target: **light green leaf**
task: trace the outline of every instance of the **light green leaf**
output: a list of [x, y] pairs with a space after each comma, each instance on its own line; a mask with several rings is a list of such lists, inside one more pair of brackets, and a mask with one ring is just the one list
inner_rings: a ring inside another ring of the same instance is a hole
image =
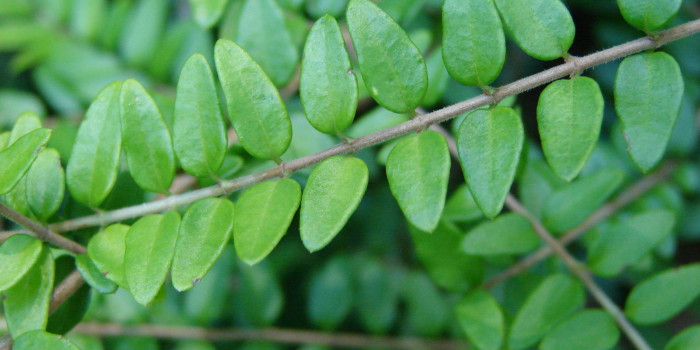
[[422, 105], [427, 107], [436, 105], [441, 99], [447, 88], [450, 78], [450, 76], [443, 61], [442, 50], [441, 48], [436, 48], [426, 60], [426, 64], [429, 83], [423, 100]]
[[524, 132], [522, 122], [517, 112], [509, 107], [496, 107], [491, 109], [474, 111], [467, 116], [460, 126], [457, 137], [457, 143], [460, 161], [465, 179], [476, 202], [487, 217], [493, 218], [501, 211], [506, 196], [514, 179], [524, 142]]
[[449, 199], [448, 199], [443, 212], [443, 219], [455, 223], [461, 223], [470, 222], [483, 217], [483, 214], [475, 202], [467, 185], [463, 184], [454, 191]]
[[0, 133], [0, 152], [1, 152], [9, 146], [9, 141], [11, 133], [10, 131], [8, 131]]
[[105, 23], [106, 12], [108, 3], [104, 0], [78, 0], [71, 3], [70, 7], [72, 7], [69, 24], [72, 34], [81, 39], [87, 41], [93, 41], [99, 36]]
[[672, 268], [647, 279], [634, 287], [627, 299], [625, 307], [625, 312], [630, 319], [638, 324], [646, 325], [664, 322], [674, 316], [686, 307], [700, 295], [700, 264], [693, 264], [678, 268]]
[[700, 325], [695, 325], [687, 328], [682, 332], [676, 335], [666, 346], [663, 350], [694, 350], [700, 347]]
[[561, 274], [554, 274], [546, 278], [528, 297], [525, 303], [515, 316], [509, 335], [509, 346], [514, 350], [527, 348], [533, 345], [550, 330], [558, 325], [570, 315], [583, 306], [585, 299], [584, 289], [577, 281], [568, 276]]
[[0, 247], [0, 292], [7, 290], [16, 284], [30, 269], [35, 263], [41, 254], [42, 250], [42, 242], [33, 237], [23, 234], [16, 234], [8, 238]]
[[[285, 106], [277, 90], [258, 64], [238, 45], [228, 40], [222, 39], [216, 42], [215, 51], [216, 67], [219, 75], [226, 100], [230, 119], [244, 148], [253, 156], [264, 159], [277, 159], [288, 149], [292, 136], [291, 122]], [[257, 2], [253, 1], [246, 4]]]
[[300, 82], [300, 95], [307, 118], [310, 124], [319, 131], [329, 134], [341, 134], [352, 122], [355, 114], [358, 101], [358, 86], [339, 26], [333, 17], [326, 15], [316, 22], [309, 33], [304, 50], [304, 59], [302, 63]]
[[347, 130], [347, 135], [354, 138], [358, 138], [399, 124], [407, 121], [410, 119], [404, 114], [398, 114], [390, 111], [382, 107], [377, 107], [365, 114]]
[[342, 16], [347, 6], [348, 0], [306, 0], [306, 10], [312, 18], [319, 18], [327, 14], [337, 18]]
[[544, 206], [543, 224], [555, 233], [561, 233], [571, 229], [580, 224], [604, 203], [623, 183], [624, 175], [620, 170], [612, 168], [605, 168], [594, 173], [583, 177], [554, 191], [547, 199]]
[[495, 0], [496, 4], [508, 31], [520, 48], [532, 57], [542, 60], [552, 60], [566, 55], [573, 42], [575, 34], [575, 27], [571, 16], [565, 5], [559, 0]]
[[88, 109], [78, 131], [66, 171], [66, 178], [68, 189], [74, 199], [84, 205], [95, 208], [103, 202], [113, 187], [117, 179], [122, 143], [120, 120], [121, 110], [119, 100], [122, 82], [113, 82], [102, 90], [97, 96]]
[[103, 274], [123, 288], [127, 289], [126, 279], [124, 271], [125, 239], [130, 227], [126, 225], [118, 224], [114, 224], [107, 227], [92, 237], [88, 243], [88, 256], [92, 259]]
[[679, 113], [684, 89], [684, 82], [678, 65], [671, 55], [661, 52], [653, 52], [634, 55], [624, 59], [618, 68], [615, 84], [615, 108], [618, 116], [622, 122], [623, 132], [628, 143], [628, 151], [634, 161], [642, 171], [647, 171], [654, 167], [662, 157]]
[[617, 3], [624, 18], [629, 24], [638, 29], [648, 33], [657, 30], [672, 19], [676, 14], [680, 8], [682, 0], [668, 0], [664, 1], [648, 0], [617, 0]]
[[317, 165], [310, 175], [302, 196], [300, 218], [300, 232], [303, 243], [310, 252], [314, 252], [324, 247], [339, 233], [359, 204], [367, 187], [368, 181], [368, 169], [364, 162], [358, 158], [345, 156], [336, 156], [329, 158]]
[[419, 50], [408, 37], [402, 28], [375, 4], [368, 0], [351, 0], [346, 14], [350, 35], [357, 53], [360, 68], [364, 82], [371, 96], [382, 106], [397, 113], [413, 113], [414, 109], [419, 106], [425, 94], [428, 83], [427, 71], [424, 60]]
[[5, 316], [10, 333], [15, 339], [25, 333], [34, 330], [44, 330], [47, 324], [49, 313], [49, 305], [53, 288], [54, 276], [54, 261], [48, 248], [42, 249], [36, 262], [16, 284], [4, 292], [4, 299], [3, 304]]
[[[257, 0], [255, 1], [245, 1], [242, 6], [235, 41], [258, 62], [271, 81], [278, 87], [285, 85], [293, 76], [299, 60], [299, 54], [291, 35], [285, 23], [284, 13], [275, 0]], [[242, 80], [240, 84], [246, 84]]]
[[41, 330], [35, 330], [37, 331], [28, 332], [16, 339], [12, 348], [15, 350], [34, 350], [38, 349], [47, 350], [80, 350], [64, 337], [64, 336], [47, 333]]
[[444, 207], [450, 171], [450, 155], [445, 137], [436, 131], [424, 131], [419, 134], [404, 138], [392, 150], [387, 159], [386, 170], [391, 191], [407, 219], [414, 225], [423, 231], [432, 232], [438, 224]]
[[157, 295], [164, 282], [174, 255], [180, 221], [180, 215], [174, 211], [170, 211], [163, 215], [149, 215], [138, 220], [129, 230], [125, 238], [124, 270], [129, 290], [137, 302], [143, 305], [150, 303]]
[[267, 256], [274, 248], [286, 232], [299, 206], [301, 195], [301, 187], [297, 182], [291, 179], [284, 179], [263, 182], [249, 188], [241, 195], [237, 203], [237, 213], [234, 219], [234, 241], [238, 257], [250, 265], [256, 264]]
[[310, 320], [313, 324], [322, 329], [330, 331], [339, 326], [351, 310], [353, 306], [354, 299], [353, 286], [351, 278], [352, 269], [351, 271], [348, 259], [337, 257], [332, 259], [319, 271], [313, 277], [309, 285], [309, 292], [307, 308], [307, 313]]
[[13, 126], [8, 143], [8, 145], [11, 145], [21, 137], [37, 129], [42, 128], [41, 120], [34, 112], [30, 111], [25, 111], [18, 116]]
[[610, 227], [604, 234], [600, 235], [589, 251], [589, 265], [592, 271], [600, 276], [611, 277], [617, 275], [626, 267], [635, 263], [657, 246], [671, 233], [675, 223], [674, 215], [670, 212], [665, 210], [650, 210], [626, 219]]
[[132, 65], [142, 67], [147, 66], [156, 54], [157, 48], [162, 38], [162, 34], [169, 12], [170, 0], [144, 0], [135, 3], [127, 17], [123, 26], [119, 43], [119, 50], [126, 62]]
[[50, 138], [51, 130], [42, 128], [33, 131], [21, 137], [5, 149], [0, 152], [0, 194], [4, 194], [10, 192], [20, 181], [36, 159], [38, 153], [46, 144]]
[[89, 285], [100, 293], [108, 294], [114, 293], [117, 289], [118, 285], [106, 277], [89, 257], [87, 254], [81, 254], [76, 256], [75, 263], [78, 270], [83, 278]]
[[175, 288], [179, 291], [184, 291], [193, 287], [195, 283], [204, 277], [222, 253], [231, 236], [234, 218], [234, 204], [228, 200], [216, 198], [207, 198], [197, 202], [188, 209], [182, 220], [172, 265], [172, 281]]
[[161, 114], [155, 102], [141, 84], [133, 79], [128, 79], [123, 84], [120, 97], [121, 113], [121, 127], [123, 138], [123, 145], [127, 158], [130, 172], [134, 180], [139, 186], [148, 191], [162, 193], [167, 193], [174, 177], [175, 167], [174, 154], [170, 134]]
[[579, 76], [571, 79], [564, 79], [553, 82], [544, 89], [540, 96], [537, 108], [537, 121], [544, 154], [550, 166], [557, 175], [569, 182], [578, 175], [584, 167], [597, 143], [602, 123], [604, 102], [600, 88], [594, 79]]
[[462, 250], [469, 254], [476, 255], [485, 255], [524, 254], [532, 251], [540, 245], [540, 241], [532, 226], [529, 221], [519, 214], [513, 213], [508, 213], [498, 216], [494, 221], [486, 221], [468, 232], [461, 244]]
[[613, 348], [617, 343], [619, 339], [619, 331], [615, 322], [609, 314], [601, 310], [586, 310], [577, 314], [560, 324], [545, 336], [539, 347], [540, 350], [558, 350], [562, 349], [579, 350], [608, 350]]
[[41, 151], [32, 165], [26, 176], [26, 198], [31, 210], [40, 221], [45, 222], [59, 209], [63, 200], [65, 188], [65, 177], [63, 169], [60, 162], [60, 154], [54, 149], [46, 148]]
[[503, 313], [500, 306], [494, 297], [487, 292], [482, 290], [476, 290], [465, 296], [456, 306], [455, 312], [460, 325], [467, 335], [470, 341], [480, 350], [500, 350], [503, 341], [505, 330], [505, 323]]
[[173, 138], [174, 148], [178, 159], [183, 169], [194, 176], [213, 176], [221, 166], [227, 147], [226, 128], [213, 75], [205, 57], [199, 54], [195, 54], [188, 59], [183, 68], [178, 82], [174, 113]]
[[205, 28], [210, 28], [216, 24], [222, 15], [228, 3], [228, 0], [189, 0], [189, 2], [195, 21], [201, 26]]
[[461, 83], [467, 85], [485, 87], [497, 78], [504, 64], [506, 49], [503, 28], [498, 12], [492, 0], [446, 0], [443, 6], [442, 16], [443, 22], [443, 56], [446, 67], [451, 76]]

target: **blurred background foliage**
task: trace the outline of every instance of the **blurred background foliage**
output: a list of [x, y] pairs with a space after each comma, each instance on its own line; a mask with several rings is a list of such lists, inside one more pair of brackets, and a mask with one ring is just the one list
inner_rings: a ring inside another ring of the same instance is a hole
[[[168, 284], [161, 301], [147, 308], [137, 304], [125, 290], [104, 296], [86, 288], [51, 318], [48, 332], [65, 332], [84, 317], [83, 322], [110, 322], [132, 326], [144, 323], [225, 328], [256, 328], [273, 327], [433, 338], [465, 338], [453, 309], [465, 292], [517, 262], [521, 253], [478, 257], [460, 250], [464, 235], [485, 220], [466, 189], [458, 166], [453, 166], [450, 193], [441, 225], [431, 236], [409, 229], [389, 190], [382, 167], [392, 143], [358, 152], [370, 169], [370, 185], [359, 208], [341, 234], [326, 249], [311, 255], [303, 249], [295, 223], [280, 244], [263, 263], [250, 267], [237, 260], [231, 245], [209, 274], [190, 292], [179, 294]], [[307, 32], [313, 20], [328, 12], [342, 21], [346, 0], [278, 0], [273, 4], [283, 15], [284, 27], [277, 27], [264, 13], [244, 13], [243, 0], [3, 0], [0, 4], [0, 131], [10, 129], [17, 115], [26, 110], [35, 111], [54, 132], [49, 145], [59, 151], [65, 167], [82, 116], [93, 97], [109, 82], [134, 77], [150, 90], [170, 127], [177, 79], [183, 63], [193, 53], [202, 53], [213, 66], [213, 44], [219, 37], [239, 41], [260, 63], [297, 67]], [[616, 277], [597, 280], [620, 305], [633, 285], [663, 269], [700, 259], [700, 168], [698, 164], [697, 125], [700, 84], [700, 40], [693, 38], [672, 43], [663, 48], [678, 60], [685, 79], [686, 90], [681, 112], [666, 155], [680, 160], [680, 166], [669, 179], [590, 232], [570, 250], [584, 260], [586, 249], [600, 232], [642, 210], [652, 208], [669, 209], [678, 219], [673, 231], [658, 248]], [[423, 107], [429, 111], [481, 94], [480, 89], [462, 86], [447, 75], [440, 53], [440, 0], [378, 0], [378, 4], [403, 26], [428, 60], [430, 86]], [[542, 217], [551, 194], [566, 184], [555, 178], [542, 159], [534, 114], [541, 87], [505, 101], [520, 108], [529, 136], [527, 157], [515, 183], [517, 196], [533, 212]], [[614, 0], [566, 0], [576, 24], [576, 39], [570, 53], [583, 55], [644, 36], [624, 22]], [[582, 176], [607, 168], [624, 170], [623, 188], [643, 176], [630, 162], [613, 107], [612, 90], [618, 61], [596, 67], [586, 73], [597, 80], [606, 96], [605, 117], [601, 139]], [[293, 347], [269, 342], [220, 342], [160, 340], [150, 337], [115, 336], [104, 340], [71, 332], [68, 337], [84, 350], [103, 349], [284, 349]], [[315, 130], [305, 121], [293, 75], [272, 79], [281, 90], [293, 121], [294, 139], [283, 159], [288, 160], [322, 150], [340, 141]], [[567, 270], [557, 259], [550, 257], [522, 274], [492, 288], [508, 319], [512, 318], [533, 289], [546, 276]], [[348, 136], [362, 136], [409, 119], [380, 108], [361, 90], [362, 102]], [[700, 305], [697, 301], [675, 319], [640, 330], [654, 348], [661, 348], [672, 336], [700, 319]], [[505, 67], [494, 86], [510, 82], [560, 63], [532, 60], [510, 41]], [[103, 208], [113, 209], [142, 203], [155, 196], [138, 188], [125, 170]], [[228, 179], [270, 167], [271, 163], [254, 160], [237, 145], [232, 146], [218, 175]], [[51, 222], [87, 215], [91, 212], [68, 197]], [[669, 26], [699, 17], [698, 1], [684, 1], [681, 11]], [[291, 37], [297, 55], [276, 55], [275, 38], [283, 34]], [[57, 282], [73, 268], [71, 257], [58, 258]], [[95, 232], [92, 228], [72, 233], [75, 239], [84, 242]], [[303, 185], [309, 172], [308, 168], [293, 175]], [[212, 185], [212, 179], [198, 179], [199, 186]], [[310, 344], [299, 349], [327, 349]], [[577, 193], [584, 197], [594, 187]], [[14, 228], [7, 221], [3, 229]]]

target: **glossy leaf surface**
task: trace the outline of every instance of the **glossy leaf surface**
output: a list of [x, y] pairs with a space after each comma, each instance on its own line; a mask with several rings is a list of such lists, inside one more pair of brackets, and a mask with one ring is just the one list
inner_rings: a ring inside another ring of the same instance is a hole
[[26, 176], [26, 196], [28, 204], [32, 212], [40, 221], [45, 222], [58, 210], [62, 203], [65, 190], [65, 176], [63, 168], [60, 161], [60, 156], [55, 149], [46, 148], [41, 151], [29, 170]]
[[114, 224], [107, 227], [92, 237], [89, 242], [87, 248], [89, 257], [93, 260], [102, 273], [108, 278], [116, 283], [123, 288], [127, 287], [126, 279], [124, 270], [125, 240], [127, 233], [129, 230], [129, 226], [120, 224]]
[[563, 322], [546, 335], [539, 346], [539, 350], [557, 350], [561, 349], [582, 350], [608, 350], [613, 348], [617, 344], [619, 337], [619, 331], [615, 322], [609, 314], [601, 310], [587, 310], [577, 314]]
[[460, 247], [468, 254], [489, 256], [487, 255], [522, 254], [532, 251], [540, 245], [540, 240], [529, 221], [519, 214], [513, 213], [502, 214], [492, 221], [486, 221], [468, 232]]
[[680, 8], [682, 1], [678, 0], [657, 1], [651, 0], [617, 0], [617, 3], [624, 18], [628, 23], [636, 28], [645, 32], [655, 31], [671, 20], [676, 14]]
[[480, 350], [496, 350], [501, 349], [505, 332], [505, 322], [503, 313], [496, 299], [488, 293], [482, 290], [476, 290], [465, 296], [456, 306], [456, 315], [461, 327], [465, 332], [472, 343]]
[[89, 257], [87, 254], [81, 254], [75, 257], [75, 261], [76, 267], [85, 281], [93, 288], [100, 293], [107, 294], [115, 292], [118, 287], [118, 285], [106, 277]]
[[8, 238], [0, 247], [0, 292], [7, 290], [16, 284], [31, 268], [35, 263], [41, 254], [43, 246], [41, 241], [31, 236], [23, 234], [16, 234]]
[[38, 129], [23, 136], [0, 152], [0, 194], [4, 194], [10, 192], [20, 181], [32, 165], [40, 150], [45, 146], [49, 139], [51, 132], [49, 129]]

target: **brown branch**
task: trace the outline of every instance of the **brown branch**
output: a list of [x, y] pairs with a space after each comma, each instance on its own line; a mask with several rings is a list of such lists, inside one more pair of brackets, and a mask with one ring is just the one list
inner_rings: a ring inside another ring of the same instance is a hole
[[59, 235], [53, 232], [49, 229], [34, 221], [28, 218], [16, 211], [3, 204], [0, 204], [0, 214], [28, 229], [35, 237], [76, 254], [82, 254], [86, 252], [85, 247], [80, 244], [65, 237]]

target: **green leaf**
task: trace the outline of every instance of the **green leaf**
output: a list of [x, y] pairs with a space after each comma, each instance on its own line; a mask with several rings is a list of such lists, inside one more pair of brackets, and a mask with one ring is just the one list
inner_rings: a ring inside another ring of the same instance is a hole
[[205, 326], [210, 325], [226, 316], [230, 311], [230, 309], [220, 307], [229, 301], [231, 297], [231, 288], [222, 288], [222, 281], [229, 281], [234, 272], [233, 267], [236, 262], [235, 254], [232, 246], [226, 245], [221, 255], [204, 277], [193, 288], [183, 295], [182, 308], [188, 319], [198, 325]]
[[404, 138], [392, 150], [387, 159], [386, 170], [390, 188], [405, 216], [413, 225], [426, 232], [432, 232], [438, 224], [444, 207], [450, 171], [450, 155], [445, 137], [436, 131], [424, 131], [419, 134]]
[[387, 332], [396, 320], [398, 313], [398, 307], [400, 287], [400, 281], [397, 271], [393, 271], [385, 265], [374, 259], [363, 259], [360, 263], [357, 274], [357, 309], [359, 320], [365, 329], [374, 334], [382, 334]]
[[678, 0], [657, 1], [651, 0], [617, 0], [617, 3], [624, 18], [629, 24], [638, 29], [648, 33], [657, 30], [672, 19], [677, 13], [680, 8], [682, 1]]
[[503, 204], [514, 179], [524, 142], [524, 132], [522, 122], [517, 112], [509, 107], [496, 107], [491, 109], [474, 111], [467, 116], [460, 126], [457, 137], [457, 143], [460, 161], [465, 179], [476, 202], [487, 217], [493, 218], [501, 211]]
[[488, 292], [481, 290], [476, 290], [465, 296], [457, 305], [455, 311], [457, 317], [460, 325], [472, 343], [480, 350], [500, 350], [503, 341], [505, 330], [505, 325], [504, 316], [499, 304]]
[[9, 141], [11, 133], [10, 131], [8, 131], [0, 133], [0, 152], [1, 152], [9, 146]]
[[248, 322], [259, 328], [269, 327], [280, 316], [284, 302], [284, 298], [283, 291], [276, 276], [268, 264], [258, 264], [254, 266], [248, 266], [243, 264], [239, 264], [240, 274], [240, 284], [234, 296], [238, 310]]
[[108, 294], [114, 293], [117, 289], [118, 285], [106, 277], [89, 257], [87, 254], [81, 254], [76, 256], [75, 263], [78, 270], [85, 281], [92, 287], [100, 293]]
[[601, 276], [609, 277], [616, 276], [627, 266], [635, 263], [657, 246], [671, 233], [675, 223], [674, 215], [670, 212], [665, 210], [650, 210], [626, 219], [612, 226], [596, 240], [589, 253], [589, 265], [592, 271]]
[[406, 287], [402, 291], [403, 296], [406, 307], [405, 321], [407, 331], [418, 336], [429, 337], [437, 337], [445, 328], [451, 320], [451, 314], [445, 299], [436, 285], [428, 276], [421, 272], [412, 272], [404, 277], [402, 283]]
[[234, 219], [234, 241], [238, 257], [250, 265], [256, 264], [267, 256], [274, 248], [286, 232], [299, 206], [301, 195], [301, 187], [297, 182], [291, 179], [284, 179], [263, 182], [249, 188], [241, 195], [237, 203], [237, 213]]
[[193, 16], [195, 20], [201, 27], [210, 28], [216, 24], [222, 15], [228, 3], [228, 0], [189, 0], [190, 8], [191, 6]]
[[537, 108], [537, 121], [544, 154], [550, 166], [557, 175], [569, 182], [578, 175], [584, 167], [597, 143], [602, 123], [604, 102], [600, 88], [594, 79], [579, 76], [571, 79], [564, 79], [553, 82], [544, 89], [540, 96]]
[[35, 330], [37, 331], [28, 332], [16, 339], [12, 348], [15, 350], [34, 350], [38, 349], [47, 350], [80, 350], [64, 337], [64, 336], [47, 333], [41, 330]]
[[560, 274], [553, 274], [548, 277], [530, 294], [525, 303], [515, 316], [509, 335], [509, 347], [515, 350], [527, 348], [533, 345], [550, 330], [561, 323], [570, 315], [583, 306], [585, 299], [584, 289], [577, 281], [566, 275]]
[[504, 32], [500, 17], [492, 0], [446, 0], [443, 6], [442, 16], [443, 22], [443, 56], [446, 67], [451, 76], [461, 83], [467, 85], [485, 87], [497, 78], [504, 64], [506, 51]]
[[226, 128], [213, 75], [205, 57], [199, 54], [194, 54], [188, 59], [183, 68], [178, 82], [174, 113], [173, 142], [177, 157], [183, 169], [194, 176], [213, 176], [222, 165], [227, 146]]
[[662, 157], [679, 113], [684, 87], [683, 79], [678, 65], [671, 55], [661, 52], [653, 52], [634, 55], [624, 59], [618, 68], [614, 91], [616, 112], [622, 123], [624, 136], [628, 144], [628, 151], [634, 161], [642, 171], [647, 171], [654, 167]]
[[40, 150], [45, 146], [49, 139], [51, 130], [41, 128], [33, 131], [21, 137], [5, 149], [0, 152], [0, 194], [5, 194], [11, 191], [20, 181], [31, 166], [36, 158]]
[[[244, 148], [253, 156], [264, 159], [278, 159], [286, 150], [291, 142], [292, 134], [291, 122], [286, 109], [277, 90], [260, 67], [246, 51], [236, 44], [224, 39], [216, 42], [215, 51], [216, 67], [219, 75], [226, 100], [230, 119]], [[257, 2], [253, 1], [246, 4]]]
[[119, 45], [119, 51], [129, 65], [142, 67], [147, 66], [156, 54], [157, 47], [162, 38], [162, 34], [169, 12], [170, 0], [144, 0], [135, 3], [127, 17], [121, 31], [121, 35]]
[[419, 50], [408, 37], [402, 28], [375, 4], [368, 0], [351, 0], [346, 14], [349, 32], [358, 57], [359, 65], [366, 86], [372, 97], [382, 106], [397, 113], [413, 113], [414, 109], [419, 106], [425, 94], [428, 83], [427, 71], [424, 60]]
[[483, 217], [483, 214], [475, 202], [467, 185], [463, 184], [454, 191], [449, 199], [448, 199], [443, 212], [443, 219], [450, 222], [457, 223], [461, 223], [470, 222]]
[[129, 230], [125, 238], [124, 271], [129, 289], [136, 301], [143, 305], [150, 303], [157, 295], [163, 284], [172, 262], [180, 224], [180, 215], [174, 211], [170, 211], [163, 215], [149, 215], [138, 220]]
[[0, 247], [0, 292], [7, 290], [16, 284], [30, 269], [35, 263], [41, 254], [43, 248], [41, 241], [31, 236], [23, 234], [16, 234], [9, 237]]
[[306, 0], [306, 10], [311, 17], [315, 18], [319, 18], [327, 14], [328, 14], [334, 17], [341, 17], [343, 14], [347, 6], [348, 0]]
[[42, 127], [42, 124], [40, 119], [34, 112], [30, 111], [25, 111], [18, 116], [14, 124], [8, 141], [8, 145], [10, 145], [16, 141], [21, 137], [33, 131]]
[[48, 248], [42, 249], [36, 262], [16, 284], [4, 292], [4, 299], [3, 304], [6, 321], [10, 332], [15, 339], [25, 333], [34, 330], [45, 330], [49, 314], [49, 305], [53, 288], [54, 278], [54, 261]]
[[59, 209], [63, 200], [65, 188], [65, 177], [63, 169], [60, 162], [60, 154], [54, 149], [46, 148], [41, 151], [32, 165], [26, 176], [26, 197], [31, 210], [40, 221], [45, 222]]
[[90, 207], [96, 208], [104, 201], [116, 182], [119, 167], [122, 141], [120, 121], [121, 109], [119, 103], [122, 82], [112, 82], [99, 93], [88, 109], [78, 131], [66, 171], [66, 178], [68, 189], [75, 200]]
[[579, 350], [608, 350], [613, 348], [617, 343], [619, 339], [619, 331], [615, 322], [609, 314], [601, 310], [586, 310], [577, 314], [560, 324], [545, 336], [539, 347], [540, 350], [558, 350], [562, 349]]
[[508, 213], [498, 216], [494, 221], [486, 221], [468, 232], [461, 244], [462, 250], [469, 254], [486, 256], [493, 255], [520, 254], [531, 252], [540, 245], [540, 241], [532, 226], [529, 221], [519, 214], [513, 213]]
[[331, 259], [324, 267], [313, 276], [309, 285], [309, 292], [307, 308], [307, 313], [310, 320], [314, 325], [324, 330], [330, 331], [338, 327], [352, 310], [354, 299], [353, 286], [351, 278], [352, 271], [349, 266], [349, 262], [346, 258], [340, 257], [336, 257]]
[[700, 295], [700, 264], [693, 264], [678, 268], [670, 269], [656, 275], [636, 285], [628, 297], [625, 306], [625, 312], [630, 319], [636, 323], [644, 325], [655, 324], [666, 321], [681, 311]]
[[429, 83], [423, 100], [422, 105], [427, 107], [436, 105], [441, 99], [447, 88], [450, 78], [450, 76], [443, 61], [441, 50], [438, 46], [426, 60], [427, 71]]
[[89, 257], [93, 260], [103, 275], [116, 283], [123, 288], [127, 288], [126, 279], [124, 271], [125, 239], [130, 226], [119, 224], [114, 224], [107, 227], [92, 237], [88, 243], [87, 249]]
[[687, 328], [682, 332], [676, 335], [666, 346], [663, 350], [692, 350], [697, 349], [700, 345], [700, 325], [695, 325]]
[[[245, 1], [242, 6], [237, 31], [236, 42], [257, 61], [271, 81], [278, 87], [285, 85], [294, 75], [299, 59], [299, 54], [291, 35], [286, 25], [283, 11], [275, 0], [258, 0], [254, 1]], [[248, 84], [242, 81], [241, 84]]]
[[545, 202], [543, 224], [555, 233], [561, 233], [571, 229], [583, 222], [609, 198], [623, 184], [624, 174], [620, 170], [612, 168], [606, 168], [581, 178], [574, 182], [554, 191]]
[[310, 175], [302, 196], [300, 216], [300, 233], [304, 246], [311, 252], [317, 251], [324, 247], [339, 233], [359, 204], [367, 187], [368, 181], [368, 168], [361, 159], [347, 156], [334, 156], [323, 161], [314, 169]]
[[358, 86], [339, 26], [333, 17], [326, 15], [316, 22], [309, 33], [304, 50], [304, 57], [302, 64], [300, 82], [300, 95], [307, 118], [310, 124], [320, 131], [329, 134], [341, 134], [352, 122], [355, 114], [358, 101]]
[[532, 57], [542, 60], [552, 60], [566, 55], [573, 42], [575, 34], [575, 27], [571, 16], [565, 5], [559, 0], [494, 0], [510, 35], [522, 50]]
[[184, 291], [193, 287], [195, 283], [204, 277], [222, 253], [231, 236], [234, 218], [234, 204], [228, 200], [216, 198], [207, 198], [197, 202], [188, 209], [181, 222], [179, 235], [172, 264], [172, 281], [175, 288], [179, 291]]
[[123, 84], [120, 97], [121, 113], [121, 127], [123, 138], [123, 144], [132, 177], [139, 186], [148, 191], [162, 193], [167, 193], [174, 177], [175, 167], [174, 155], [170, 133], [155, 102], [141, 84], [133, 79], [128, 79]]

